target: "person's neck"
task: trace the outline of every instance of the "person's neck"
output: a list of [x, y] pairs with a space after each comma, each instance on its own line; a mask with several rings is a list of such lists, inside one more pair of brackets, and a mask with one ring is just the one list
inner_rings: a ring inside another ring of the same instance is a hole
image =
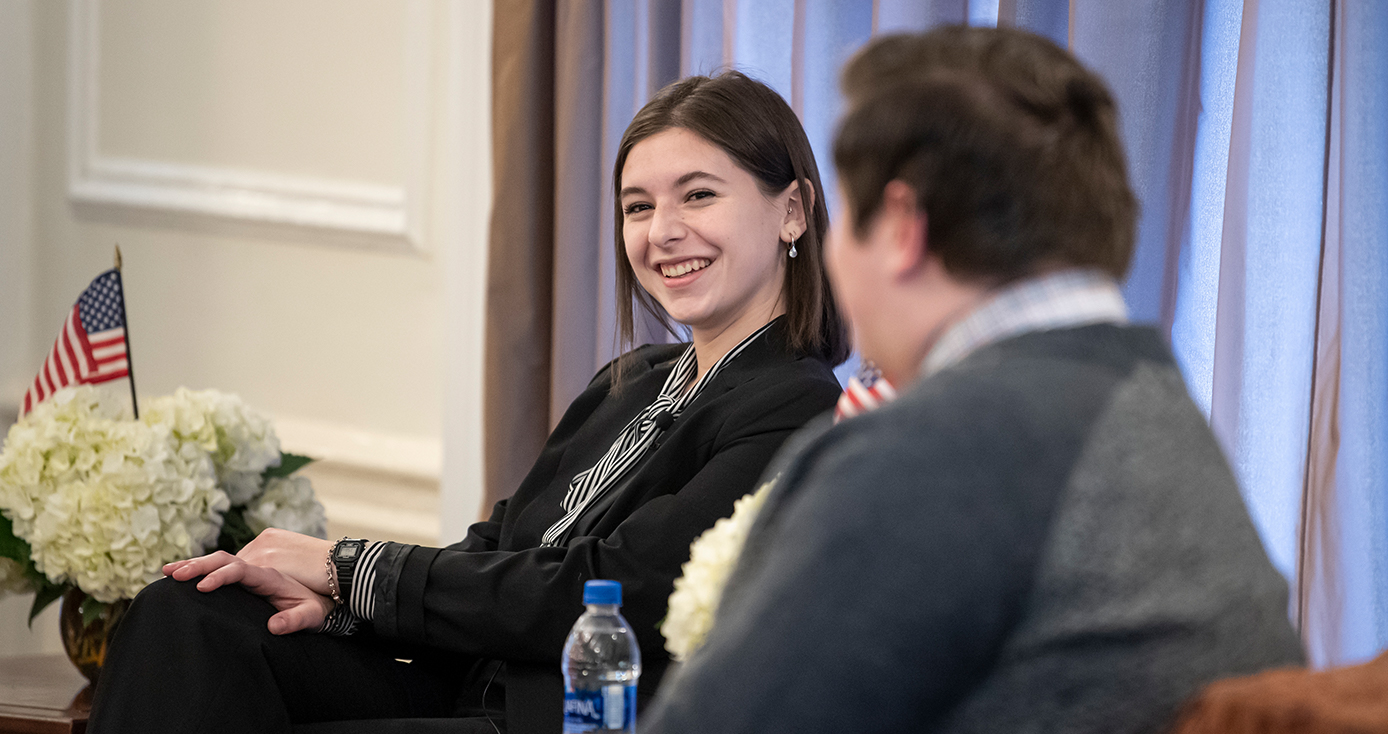
[[697, 372], [691, 385], [701, 379], [714, 364], [742, 341], [758, 329], [785, 313], [785, 307], [778, 301], [769, 311], [765, 309], [750, 309], [735, 320], [720, 328], [712, 329], [693, 329], [691, 335], [697, 362]]
[[888, 359], [877, 361], [885, 379], [900, 389], [909, 386], [919, 378], [920, 368], [929, 353], [949, 329], [964, 319], [991, 297], [995, 289], [986, 284], [960, 281], [953, 278], [945, 278], [918, 290], [913, 306], [903, 309], [898, 347]]

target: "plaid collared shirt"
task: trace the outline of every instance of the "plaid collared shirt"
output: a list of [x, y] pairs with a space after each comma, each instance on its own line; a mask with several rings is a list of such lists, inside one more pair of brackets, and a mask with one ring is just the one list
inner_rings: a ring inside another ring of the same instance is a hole
[[1102, 272], [1086, 269], [1069, 269], [1021, 280], [1005, 286], [984, 303], [944, 333], [923, 361], [920, 377], [924, 378], [958, 362], [979, 348], [1023, 333], [1101, 323], [1128, 323], [1127, 309], [1120, 290], [1114, 280]]

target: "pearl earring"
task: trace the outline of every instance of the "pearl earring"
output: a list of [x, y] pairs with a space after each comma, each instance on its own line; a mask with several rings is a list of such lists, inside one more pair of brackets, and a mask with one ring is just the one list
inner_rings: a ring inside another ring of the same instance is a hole
[[[796, 238], [793, 237], [789, 244], [788, 257], [793, 258], [797, 257], [798, 253], [796, 246]], [[788, 215], [793, 215], [793, 209], [788, 207], [787, 211]]]

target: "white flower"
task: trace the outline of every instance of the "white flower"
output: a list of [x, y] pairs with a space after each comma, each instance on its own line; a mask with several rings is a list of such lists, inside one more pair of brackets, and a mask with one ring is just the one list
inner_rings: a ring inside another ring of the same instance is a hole
[[11, 427], [0, 460], [0, 510], [12, 521], [15, 535], [28, 543], [36, 568], [56, 584], [72, 583], [100, 602], [131, 598], [148, 583], [159, 578], [162, 564], [201, 553], [216, 540], [229, 499], [216, 485], [216, 474], [208, 453], [178, 438], [168, 424], [120, 420], [100, 406], [98, 392], [88, 385], [62, 390]]
[[712, 625], [725, 586], [736, 564], [755, 519], [775, 483], [774, 479], [735, 502], [733, 516], [716, 521], [714, 526], [698, 537], [691, 546], [690, 560], [682, 566], [683, 575], [674, 582], [674, 590], [670, 597], [667, 615], [659, 628], [666, 640], [665, 647], [676, 661], [684, 661], [702, 645]]
[[252, 500], [245, 509], [244, 516], [250, 529], [257, 534], [270, 527], [274, 527], [326, 539], [327, 532], [324, 508], [316, 499], [309, 478], [296, 474], [285, 478], [272, 478], [266, 482], [264, 493]]
[[197, 446], [211, 455], [219, 485], [226, 493], [232, 506], [243, 506], [262, 491], [261, 475], [267, 468], [280, 465], [280, 443], [269, 420], [251, 410], [238, 396], [211, 390], [195, 391], [180, 387], [174, 395], [155, 399], [146, 405], [141, 420], [150, 425], [167, 425], [180, 442]]

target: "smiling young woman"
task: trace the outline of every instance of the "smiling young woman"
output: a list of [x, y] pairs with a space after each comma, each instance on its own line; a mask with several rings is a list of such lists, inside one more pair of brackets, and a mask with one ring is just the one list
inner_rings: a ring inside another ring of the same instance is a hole
[[[792, 110], [776, 92], [736, 71], [713, 77], [691, 77], [668, 86], [636, 115], [619, 145], [614, 168], [619, 333], [626, 347], [634, 342], [634, 301], [669, 328], [675, 321], [689, 326], [696, 350], [716, 354], [774, 317], [783, 314], [789, 347], [839, 364], [848, 357], [849, 346], [824, 268], [822, 245], [829, 225], [816, 163], [807, 138]], [[621, 359], [615, 366], [619, 385], [625, 365]]]
[[650, 700], [668, 662], [657, 627], [692, 540], [732, 511], [734, 501], [750, 491], [789, 434], [834, 405], [840, 391], [831, 369], [848, 353], [843, 328], [831, 301], [820, 247], [827, 225], [818, 174], [803, 131], [789, 106], [769, 88], [738, 73], [685, 79], [665, 89], [636, 116], [623, 141], [616, 166], [619, 329], [627, 347], [633, 339], [633, 297], [666, 323], [687, 325], [693, 343], [638, 346], [601, 371], [565, 412], [521, 486], [459, 542], [444, 549], [350, 538], [334, 543], [282, 531], [267, 530], [237, 556], [216, 554], [173, 564], [134, 601], [117, 634], [93, 704], [92, 731], [380, 732], [421, 730], [420, 718], [453, 719], [437, 726], [450, 731], [559, 732], [564, 697], [559, 660], [564, 638], [581, 611], [583, 582], [597, 577], [623, 583], [624, 610], [644, 653], [638, 701]]
[[739, 168], [726, 153], [684, 128], [672, 128], [651, 136], [633, 148], [625, 164], [620, 204], [624, 215], [623, 236], [628, 264], [645, 292], [651, 295], [670, 319], [689, 327], [700, 365], [709, 365], [748, 334], [786, 311], [782, 290], [789, 249], [776, 244], [794, 242], [805, 228], [797, 183], [775, 196], [765, 196], [752, 175]]

